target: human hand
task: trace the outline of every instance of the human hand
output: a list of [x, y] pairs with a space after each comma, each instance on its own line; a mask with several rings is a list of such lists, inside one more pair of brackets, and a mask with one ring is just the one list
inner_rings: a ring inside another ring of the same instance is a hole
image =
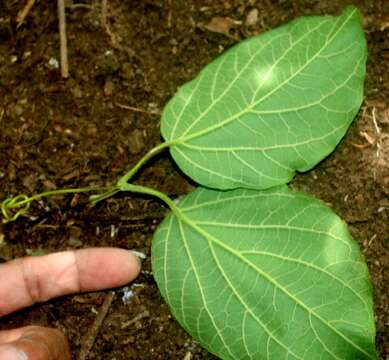
[[[121, 286], [131, 282], [140, 272], [140, 261], [135, 255], [126, 250], [114, 248], [91, 248], [74, 251], [61, 252], [39, 257], [28, 257], [11, 261], [0, 265], [0, 317], [22, 308], [60, 296], [74, 293], [99, 290]], [[0, 360], [71, 360], [69, 347], [65, 336], [58, 330], [35, 326], [28, 326], [12, 330], [0, 331]]]

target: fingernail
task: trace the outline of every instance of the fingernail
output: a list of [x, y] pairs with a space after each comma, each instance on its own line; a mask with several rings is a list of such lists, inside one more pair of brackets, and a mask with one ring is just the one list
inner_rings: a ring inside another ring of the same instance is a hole
[[146, 255], [144, 253], [134, 250], [129, 250], [130, 254], [131, 252], [132, 257], [136, 259], [137, 263], [138, 263], [139, 269], [140, 270], [142, 266], [142, 260], [146, 259]]
[[28, 360], [28, 358], [24, 351], [23, 351], [16, 347], [12, 346], [5, 346], [4, 348], [0, 349], [0, 359], [3, 360]]
[[145, 260], [146, 259], [146, 255], [142, 252], [134, 250], [129, 250], [130, 252], [131, 253], [137, 257], [137, 258], [141, 260]]

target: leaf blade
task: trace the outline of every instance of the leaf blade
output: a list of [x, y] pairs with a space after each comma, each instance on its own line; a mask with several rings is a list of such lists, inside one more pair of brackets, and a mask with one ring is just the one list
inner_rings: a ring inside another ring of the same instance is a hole
[[186, 174], [202, 185], [213, 188], [228, 189], [240, 187], [262, 189], [288, 182], [294, 175], [295, 171], [305, 171], [311, 168], [331, 152], [343, 136], [359, 108], [362, 100], [366, 57], [366, 46], [357, 9], [350, 7], [340, 17], [308, 17], [297, 20], [272, 31], [242, 42], [231, 49], [202, 70], [196, 79], [184, 85], [164, 109], [161, 124], [161, 132], [165, 140], [171, 143], [170, 150], [175, 161]]
[[[181, 325], [209, 350], [224, 359], [269, 358], [311, 359], [315, 358], [332, 359], [375, 359], [371, 288], [366, 267], [360, 257], [357, 246], [350, 236], [341, 220], [320, 202], [302, 194], [294, 193], [285, 187], [262, 192], [243, 190], [221, 192], [199, 189], [188, 196], [180, 206], [177, 214], [172, 214], [159, 228], [153, 240], [152, 254], [154, 275], [164, 297]], [[170, 236], [166, 236], [167, 224]], [[259, 209], [258, 200], [263, 205]]]

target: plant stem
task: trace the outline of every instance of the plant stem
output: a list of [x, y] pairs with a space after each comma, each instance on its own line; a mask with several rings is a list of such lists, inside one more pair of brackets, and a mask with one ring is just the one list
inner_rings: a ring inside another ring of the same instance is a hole
[[[139, 170], [143, 165], [153, 157], [158, 154], [164, 149], [172, 145], [172, 142], [165, 142], [156, 146], [140, 159], [138, 163], [123, 176], [118, 181], [115, 185], [101, 188], [95, 187], [91, 187], [71, 189], [59, 189], [40, 193], [30, 197], [26, 195], [22, 194], [12, 198], [8, 198], [2, 202], [1, 201], [0, 208], [1, 212], [6, 221], [13, 221], [23, 214], [27, 211], [31, 202], [38, 200], [44, 197], [73, 193], [79, 193], [95, 191], [105, 191], [101, 194], [97, 195], [92, 195], [90, 199], [93, 206], [98, 202], [112, 196], [120, 191], [131, 191], [131, 192], [148, 194], [159, 198], [167, 204], [172, 210], [176, 208], [173, 201], [166, 195], [158, 191], [146, 187], [128, 184], [128, 182]], [[11, 209], [19, 209], [14, 213], [9, 212]]]
[[[113, 191], [113, 187], [84, 187], [86, 188], [64, 189], [52, 190], [37, 194], [30, 197], [23, 194], [19, 195], [15, 197], [8, 198], [0, 204], [2, 214], [7, 221], [12, 221], [16, 220], [19, 216], [25, 213], [28, 209], [31, 202], [36, 201], [42, 198], [57, 195], [67, 194], [74, 193], [81, 193], [95, 191]], [[10, 209], [15, 209], [18, 208], [20, 209], [14, 214], [10, 213]]]
[[29, 202], [35, 201], [40, 199], [40, 198], [57, 195], [76, 193], [82, 193], [94, 191], [99, 191], [108, 190], [112, 188], [112, 187], [87, 187], [83, 188], [79, 188], [63, 189], [53, 190], [37, 194], [25, 199], [24, 201], [20, 201], [19, 204], [21, 206]]
[[153, 148], [145, 155], [138, 161], [138, 163], [119, 179], [115, 185], [105, 193], [99, 195], [95, 195], [91, 196], [91, 200], [92, 206], [103, 200], [110, 197], [123, 190], [125, 186], [134, 176], [144, 164], [148, 161], [153, 157], [172, 144], [171, 142], [165, 142], [160, 144]]
[[153, 157], [158, 154], [164, 149], [170, 146], [172, 144], [169, 142], [165, 142], [163, 143], [158, 145], [152, 149], [145, 155], [144, 155], [134, 167], [118, 180], [117, 185], [122, 191], [122, 189], [123, 185], [128, 183], [128, 181], [132, 179], [132, 178], [139, 170], [143, 165]]
[[157, 190], [139, 185], [137, 185], [125, 183], [120, 188], [121, 191], [129, 191], [129, 192], [145, 194], [153, 196], [158, 198], [164, 202], [174, 213], [178, 212], [176, 205], [172, 199], [171, 199], [165, 194]]
[[91, 195], [90, 197], [90, 201], [93, 207], [94, 206], [97, 204], [97, 203], [110, 197], [121, 191], [116, 185], [113, 185], [109, 190], [99, 195]]

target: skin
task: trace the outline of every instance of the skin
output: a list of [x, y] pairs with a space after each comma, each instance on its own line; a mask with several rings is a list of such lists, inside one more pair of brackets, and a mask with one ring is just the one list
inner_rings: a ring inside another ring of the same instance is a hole
[[[56, 297], [75, 293], [100, 290], [122, 286], [132, 281], [139, 274], [140, 268], [139, 258], [129, 251], [115, 248], [91, 248], [82, 250], [61, 252], [39, 257], [28, 257], [11, 261], [0, 265], [0, 279], [7, 279], [0, 282], [0, 317], [21, 309]], [[35, 326], [29, 326], [0, 332], [0, 360], [71, 360], [70, 350], [66, 338], [59, 330]]]

